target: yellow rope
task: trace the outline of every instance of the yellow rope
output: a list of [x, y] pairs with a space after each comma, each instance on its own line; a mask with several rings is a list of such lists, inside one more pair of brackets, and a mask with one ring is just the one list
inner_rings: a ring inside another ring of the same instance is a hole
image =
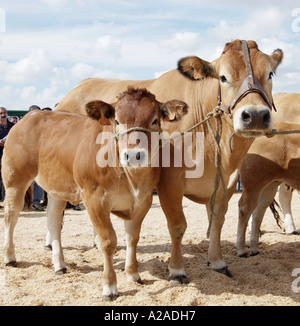
[[[209, 204], [210, 212], [209, 221], [209, 225], [207, 233], [208, 238], [210, 232], [212, 217], [214, 216], [218, 218], [223, 217], [226, 213], [228, 209], [228, 200], [227, 191], [223, 175], [221, 168], [222, 165], [221, 160], [221, 151], [220, 142], [222, 134], [222, 117], [221, 119], [222, 111], [220, 110], [220, 106], [216, 106], [213, 111], [208, 113], [205, 119], [190, 128], [184, 132], [179, 134], [174, 137], [170, 137], [169, 139], [173, 139], [176, 137], [184, 135], [184, 134], [193, 130], [205, 123], [206, 123], [210, 132], [215, 143], [215, 166], [217, 170], [215, 180], [213, 193], [210, 198]], [[224, 194], [225, 207], [224, 211], [220, 214], [214, 213], [214, 208], [216, 197], [217, 192], [220, 184], [220, 180], [221, 182]], [[121, 132], [115, 133], [115, 138], [118, 139], [128, 133], [135, 131], [150, 132], [154, 132], [155, 130], [148, 129], [140, 127], [134, 127], [129, 129], [128, 129]], [[215, 118], [216, 124], [216, 132], [215, 135], [210, 122], [211, 118]]]

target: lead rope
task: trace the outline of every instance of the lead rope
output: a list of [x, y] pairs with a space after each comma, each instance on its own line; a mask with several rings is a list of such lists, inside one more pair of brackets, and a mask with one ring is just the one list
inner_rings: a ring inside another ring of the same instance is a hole
[[[193, 126], [187, 130], [173, 137], [168, 138], [167, 140], [173, 139], [193, 130], [205, 123], [207, 124], [208, 128], [213, 139], [215, 144], [215, 166], [217, 170], [214, 185], [214, 189], [213, 193], [210, 198], [209, 203], [209, 209], [210, 211], [208, 219], [209, 219], [209, 224], [207, 232], [207, 237], [209, 238], [212, 220], [213, 215], [218, 218], [223, 217], [226, 213], [228, 209], [228, 200], [227, 191], [221, 167], [222, 164], [221, 159], [221, 151], [220, 142], [222, 134], [222, 120], [221, 116], [223, 113], [219, 104], [214, 109], [214, 110], [208, 113], [205, 119]], [[220, 183], [221, 182], [224, 194], [225, 208], [221, 214], [215, 213], [214, 209], [217, 193]], [[135, 131], [150, 132], [154, 132], [155, 130], [139, 127], [134, 127], [121, 132], [115, 133], [116, 140], [128, 133]], [[214, 118], [216, 122], [216, 131], [215, 135], [209, 119]]]
[[275, 129], [274, 129], [271, 131], [263, 134], [267, 137], [270, 138], [276, 135], [284, 135], [291, 134], [300, 133], [300, 130], [295, 130], [283, 131], [279, 132]]

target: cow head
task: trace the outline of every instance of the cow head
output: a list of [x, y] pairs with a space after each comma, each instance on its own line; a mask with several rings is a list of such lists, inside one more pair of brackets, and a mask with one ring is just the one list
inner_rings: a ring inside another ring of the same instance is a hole
[[[230, 43], [227, 43], [221, 57], [211, 63], [203, 60], [197, 57], [189, 57], [181, 59], [178, 64], [178, 70], [183, 74], [193, 80], [197, 80], [209, 77], [219, 79], [219, 90], [223, 108], [227, 108], [233, 116], [233, 125], [235, 132], [246, 137], [251, 136], [257, 136], [271, 129], [273, 120], [272, 119], [271, 109], [273, 101], [272, 98], [272, 78], [283, 57], [283, 52], [279, 49], [274, 51], [272, 55], [266, 55], [259, 50], [257, 44], [253, 41], [246, 42], [250, 61], [247, 65], [244, 53], [241, 40], [236, 40]], [[250, 66], [253, 74], [251, 77], [257, 89], [253, 92], [252, 87], [248, 81], [249, 70], [246, 66]]]
[[129, 86], [127, 91], [117, 95], [117, 103], [110, 104], [100, 101], [94, 101], [87, 104], [86, 109], [88, 115], [93, 118], [99, 120], [101, 125], [113, 125], [114, 133], [118, 141], [118, 146], [121, 165], [128, 166], [134, 167], [145, 166], [150, 165], [151, 151], [152, 132], [156, 132], [156, 140], [158, 141], [162, 123], [165, 121], [171, 122], [180, 120], [183, 115], [187, 113], [188, 107], [186, 103], [178, 100], [172, 100], [165, 103], [161, 103], [156, 100], [154, 95], [149, 92], [145, 89], [136, 89]]

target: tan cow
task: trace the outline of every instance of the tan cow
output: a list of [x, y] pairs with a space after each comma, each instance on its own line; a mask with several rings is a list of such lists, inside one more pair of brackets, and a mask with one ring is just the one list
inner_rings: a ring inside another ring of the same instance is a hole
[[[243, 42], [237, 40], [227, 43], [221, 56], [211, 63], [196, 57], [188, 57], [179, 61], [177, 70], [171, 70], [157, 79], [146, 81], [126, 81], [94, 78], [83, 81], [62, 99], [57, 109], [84, 113], [83, 108], [87, 102], [96, 99], [111, 101], [115, 93], [122, 91], [130, 84], [141, 87], [146, 87], [155, 94], [158, 100], [164, 102], [173, 98], [177, 98], [187, 103], [190, 111], [184, 116], [179, 124], [180, 130], [186, 130], [204, 119], [208, 113], [216, 107], [219, 98], [223, 103], [222, 108], [231, 115], [224, 113], [222, 118], [223, 124], [223, 131], [221, 139], [222, 159], [222, 170], [226, 187], [230, 189], [237, 176], [239, 166], [255, 137], [272, 128], [272, 117], [271, 113], [272, 99], [272, 77], [283, 56], [282, 50], [275, 50], [272, 55], [267, 55], [260, 51], [254, 41]], [[182, 282], [187, 282], [181, 248], [181, 242], [187, 226], [182, 206], [183, 195], [194, 201], [206, 205], [209, 212], [209, 201], [214, 189], [216, 172], [215, 161], [215, 144], [207, 126], [197, 127], [192, 133], [202, 132], [204, 143], [204, 169], [203, 174], [187, 178], [186, 172], [192, 169], [185, 166], [181, 167], [170, 167], [162, 168], [161, 178], [157, 188], [162, 208], [167, 218], [168, 226], [172, 241], [172, 250], [169, 266], [170, 278], [177, 279]], [[212, 269], [230, 275], [221, 253], [220, 237], [224, 218], [224, 211], [226, 204], [223, 190], [219, 187], [216, 197], [214, 209], [215, 214], [222, 215], [218, 218], [212, 218], [210, 233], [210, 243], [208, 253], [208, 261]], [[230, 134], [236, 132], [232, 138], [232, 153], [228, 145]], [[196, 153], [196, 140], [192, 144]], [[228, 198], [232, 196], [233, 190], [228, 192]], [[215, 124], [212, 120], [212, 127], [215, 131]]]
[[[277, 112], [273, 114], [274, 123], [286, 122], [287, 123], [295, 123], [300, 124], [300, 93], [279, 93], [274, 95], [274, 101], [277, 111]], [[299, 234], [299, 231], [297, 231], [294, 222], [292, 214], [291, 204], [293, 191], [293, 188], [283, 183], [278, 187], [279, 195], [279, 201], [282, 211], [284, 218], [284, 231], [288, 234]], [[258, 204], [259, 208], [254, 211], [253, 216], [249, 222], [250, 226], [251, 226], [253, 219], [258, 219], [258, 221], [262, 221], [263, 216], [257, 216], [263, 214], [264, 214], [267, 207], [268, 201], [264, 198], [261, 197]], [[256, 228], [260, 223], [255, 223]], [[273, 201], [269, 202], [270, 205]]]
[[[239, 202], [239, 215], [237, 241], [236, 240], [237, 255], [243, 257], [248, 255], [245, 246], [245, 235], [248, 219], [253, 212], [253, 222], [251, 231], [250, 248], [250, 254], [255, 255], [259, 252], [258, 248], [259, 228], [266, 209], [273, 199], [279, 184], [283, 182], [300, 191], [300, 177], [299, 173], [300, 167], [300, 149], [299, 134], [291, 134], [289, 135], [277, 135], [269, 139], [262, 137], [254, 142], [244, 159], [241, 166], [241, 180], [243, 184], [243, 192]], [[300, 124], [295, 124], [279, 123], [273, 125], [278, 131], [293, 130], [300, 130]]]
[[[274, 102], [277, 108], [277, 112], [274, 116], [274, 122], [280, 122], [295, 123], [300, 124], [300, 93], [279, 93], [274, 95]], [[296, 229], [293, 219], [291, 205], [293, 190], [292, 188], [285, 184], [281, 184], [279, 188], [279, 200], [282, 210], [284, 217], [284, 229], [287, 234], [297, 234], [299, 233]]]
[[[149, 162], [156, 154], [150, 151], [151, 139], [150, 135], [152, 131], [160, 132], [160, 123], [164, 116], [180, 106], [186, 108], [186, 104], [180, 101], [172, 101], [163, 105], [157, 101], [153, 95], [144, 89], [130, 89], [125, 93], [120, 95], [116, 104], [112, 105], [99, 101], [89, 102], [86, 107], [88, 117], [65, 112], [38, 111], [27, 114], [14, 128], [7, 139], [2, 162], [2, 174], [6, 191], [5, 208], [5, 239], [4, 262], [8, 265], [16, 265], [16, 261], [13, 240], [13, 231], [24, 202], [24, 195], [34, 178], [48, 194], [48, 228], [52, 242], [54, 271], [63, 274], [66, 270], [61, 244], [61, 226], [63, 214], [67, 201], [77, 204], [83, 200], [100, 240], [100, 244], [104, 257], [103, 288], [103, 298], [114, 299], [117, 294], [117, 281], [113, 266], [113, 257], [117, 243], [116, 235], [110, 220], [111, 212], [125, 220], [127, 248], [126, 271], [129, 281], [140, 281], [136, 257], [136, 250], [141, 222], [152, 204], [152, 191], [159, 179], [160, 167], [152, 167]], [[148, 140], [142, 144], [139, 132]], [[120, 155], [113, 157], [116, 147]], [[142, 128], [144, 132], [131, 130]], [[118, 140], [113, 139], [118, 134]], [[128, 130], [124, 130], [126, 123]]]
[[[279, 184], [279, 198], [284, 214], [284, 227], [287, 234], [298, 234], [293, 221], [291, 209], [292, 191], [286, 188], [286, 184], [290, 185], [286, 176], [289, 173], [295, 177], [291, 178], [296, 182], [299, 172], [297, 172], [298, 152], [294, 152], [293, 142], [289, 142], [290, 137], [295, 142], [300, 135], [296, 134], [292, 136], [285, 135], [275, 136], [271, 139], [259, 138], [253, 143], [244, 159], [241, 170], [241, 177], [244, 190], [239, 204], [240, 208], [237, 240], [238, 256], [246, 256], [247, 254], [245, 247], [245, 223], [249, 219], [248, 214], [252, 214], [250, 244], [250, 254], [255, 256], [258, 252], [258, 239], [260, 226], [266, 210], [272, 202], [274, 198]], [[282, 130], [287, 126], [287, 130], [298, 129], [300, 125], [293, 125], [294, 122], [300, 123], [300, 93], [280, 93], [273, 96], [277, 111], [273, 116], [274, 120], [274, 127]], [[264, 171], [269, 169], [273, 169], [267, 175]], [[297, 158], [297, 161], [292, 161], [293, 158]], [[287, 167], [287, 172], [283, 167]], [[276, 169], [271, 168], [276, 165]], [[280, 179], [284, 182], [280, 184]], [[294, 163], [289, 165], [290, 161]], [[280, 160], [284, 157], [284, 161]]]

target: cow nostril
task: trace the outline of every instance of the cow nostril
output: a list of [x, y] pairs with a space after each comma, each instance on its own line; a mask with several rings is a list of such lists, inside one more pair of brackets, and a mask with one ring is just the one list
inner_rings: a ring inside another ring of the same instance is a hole
[[129, 160], [129, 156], [127, 152], [125, 152], [124, 155], [124, 161], [128, 162]]
[[243, 111], [245, 112], [242, 112], [242, 120], [247, 123], [250, 123], [251, 121], [251, 116], [247, 111]]
[[139, 151], [136, 155], [136, 159], [139, 160], [141, 159], [141, 153]]
[[267, 113], [264, 113], [263, 117], [263, 121], [265, 125], [269, 125], [270, 123], [270, 121], [271, 117], [269, 112], [265, 112]]

